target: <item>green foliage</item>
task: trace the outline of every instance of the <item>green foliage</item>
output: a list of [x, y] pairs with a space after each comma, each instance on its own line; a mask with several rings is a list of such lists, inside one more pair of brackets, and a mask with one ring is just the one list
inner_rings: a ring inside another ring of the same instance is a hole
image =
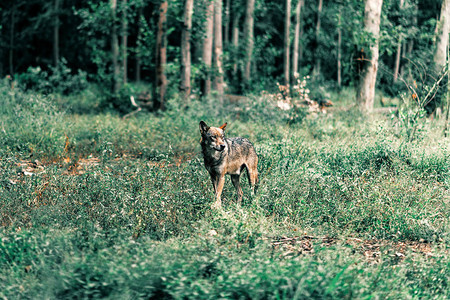
[[17, 78], [19, 85], [26, 89], [31, 89], [45, 94], [49, 94], [53, 93], [65, 95], [72, 94], [77, 94], [86, 89], [88, 84], [87, 81], [87, 73], [83, 71], [79, 70], [75, 73], [67, 66], [67, 62], [63, 57], [57, 67], [49, 66], [49, 70], [48, 72], [41, 69], [41, 67], [29, 67], [26, 73], [19, 74]]

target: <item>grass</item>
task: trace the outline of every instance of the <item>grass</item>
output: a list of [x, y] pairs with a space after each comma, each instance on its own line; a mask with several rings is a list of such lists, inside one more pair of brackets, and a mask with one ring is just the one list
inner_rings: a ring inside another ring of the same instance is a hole
[[[420, 137], [413, 142], [407, 142], [390, 120], [382, 115], [366, 116], [355, 110], [337, 110], [330, 114], [300, 117], [293, 125], [288, 114], [275, 110], [267, 98], [253, 97], [239, 105], [227, 105], [220, 107], [211, 99], [202, 103], [193, 101], [188, 109], [179, 110], [173, 101], [168, 111], [160, 115], [142, 113], [125, 120], [113, 113], [79, 114], [62, 110], [64, 100], [11, 90], [4, 84], [0, 89], [5, 104], [0, 109], [1, 122], [0, 141], [0, 298], [191, 298], [198, 299], [235, 298], [256, 298], [339, 299], [344, 298], [449, 299], [450, 165], [449, 140], [439, 135], [441, 124], [424, 122]], [[235, 205], [236, 195], [229, 179], [225, 183], [223, 211], [212, 211], [213, 192], [200, 154], [198, 124], [201, 119], [215, 126], [228, 121], [227, 135], [248, 137], [255, 145], [259, 156], [260, 187], [256, 196], [251, 197], [245, 181], [243, 206]]]

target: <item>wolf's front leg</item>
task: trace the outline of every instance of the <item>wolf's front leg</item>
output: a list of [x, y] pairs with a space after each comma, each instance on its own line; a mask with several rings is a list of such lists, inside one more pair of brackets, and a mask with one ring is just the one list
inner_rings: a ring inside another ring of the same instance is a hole
[[216, 200], [213, 205], [212, 207], [215, 208], [221, 208], [221, 196], [224, 185], [225, 180], [225, 176], [223, 175], [221, 175], [216, 178], [215, 191]]

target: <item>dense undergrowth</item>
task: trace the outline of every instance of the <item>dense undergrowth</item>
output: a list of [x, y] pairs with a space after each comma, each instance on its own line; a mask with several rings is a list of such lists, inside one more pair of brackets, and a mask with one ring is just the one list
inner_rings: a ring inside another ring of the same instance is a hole
[[[358, 298], [449, 298], [450, 197], [450, 157], [449, 140], [442, 137], [440, 123], [424, 122], [416, 140], [408, 143], [388, 117], [379, 115], [366, 116], [353, 109], [337, 109], [327, 114], [311, 115], [297, 110], [294, 124], [291, 113], [280, 111], [265, 97], [252, 97], [238, 104], [218, 105], [214, 99], [192, 102], [188, 108], [179, 109], [174, 101], [167, 111], [158, 115], [142, 113], [125, 120], [115, 113], [91, 114], [73, 114], [62, 108], [64, 99], [21, 92], [3, 84], [0, 90], [3, 104], [0, 109], [0, 217], [1, 231], [0, 254], [0, 296], [5, 298], [195, 298], [304, 298], [325, 299]], [[254, 143], [259, 156], [260, 187], [257, 195], [252, 196], [243, 175], [244, 201], [241, 208], [235, 204], [235, 192], [228, 178], [225, 186], [223, 211], [211, 210], [212, 188], [200, 154], [198, 124], [201, 119], [214, 126], [228, 121], [227, 136], [245, 136]], [[314, 242], [307, 250], [288, 244], [279, 246], [273, 242], [280, 237], [326, 237], [331, 243]], [[376, 262], [371, 259], [349, 240], [377, 241]], [[399, 244], [424, 246], [428, 251], [415, 251], [413, 247], [396, 249]], [[333, 101], [338, 107], [346, 95], [340, 94]]]

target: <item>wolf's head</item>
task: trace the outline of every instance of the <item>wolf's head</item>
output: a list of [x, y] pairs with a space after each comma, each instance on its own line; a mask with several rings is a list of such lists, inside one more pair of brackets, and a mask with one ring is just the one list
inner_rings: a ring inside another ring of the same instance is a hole
[[222, 151], [226, 148], [224, 132], [227, 123], [224, 123], [222, 126], [218, 127], [210, 127], [203, 121], [201, 121], [199, 125], [202, 138], [201, 143], [206, 146], [206, 147], [211, 148], [216, 151]]

